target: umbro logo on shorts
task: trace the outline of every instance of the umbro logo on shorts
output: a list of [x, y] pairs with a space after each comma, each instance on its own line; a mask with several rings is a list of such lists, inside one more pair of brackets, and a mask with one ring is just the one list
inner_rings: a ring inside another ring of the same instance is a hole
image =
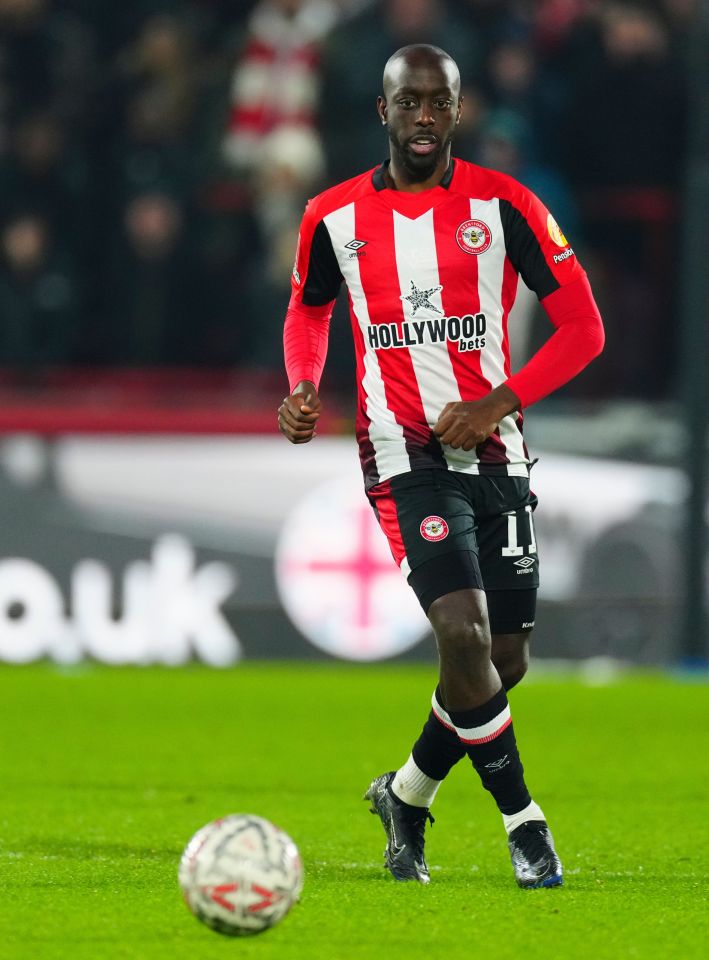
[[514, 565], [520, 568], [515, 572], [519, 575], [530, 574], [533, 572], [534, 565], [536, 561], [535, 558], [526, 556], [514, 561]]

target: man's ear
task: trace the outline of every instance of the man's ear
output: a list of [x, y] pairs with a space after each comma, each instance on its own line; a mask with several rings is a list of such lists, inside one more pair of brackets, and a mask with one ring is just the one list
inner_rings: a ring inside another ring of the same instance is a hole
[[387, 122], [387, 105], [386, 101], [382, 96], [378, 96], [377, 101], [377, 111], [379, 115], [381, 121], [384, 126]]
[[463, 96], [458, 97], [458, 107], [457, 112], [456, 125], [460, 124], [463, 102]]

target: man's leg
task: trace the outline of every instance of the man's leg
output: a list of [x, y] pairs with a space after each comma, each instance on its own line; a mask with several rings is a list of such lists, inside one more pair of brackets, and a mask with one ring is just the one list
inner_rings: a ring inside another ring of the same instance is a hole
[[[531, 798], [524, 779], [524, 772], [518, 750], [507, 697], [498, 673], [490, 658], [492, 643], [488, 629], [484, 594], [479, 590], [463, 590], [441, 597], [430, 606], [429, 617], [437, 638], [441, 666], [440, 687], [446, 708], [434, 705], [434, 711], [441, 723], [453, 729], [464, 747], [485, 788], [492, 794], [503, 817], [517, 882], [524, 887], [554, 886], [562, 883], [562, 870], [541, 809]], [[508, 641], [507, 648], [509, 653], [510, 679], [516, 682], [522, 673], [519, 652], [525, 646]]]
[[523, 679], [528, 669], [529, 663], [529, 641], [531, 630], [518, 633], [492, 633], [492, 661], [500, 677], [505, 691], [509, 691]]
[[485, 593], [478, 589], [467, 589], [445, 595], [433, 602], [428, 613], [438, 644], [440, 663], [440, 689], [444, 708], [434, 706], [434, 711], [441, 722], [453, 727], [465, 751], [471, 759], [485, 786], [492, 794], [503, 814], [513, 814], [528, 806], [531, 799], [524, 783], [523, 772], [516, 745], [507, 698], [498, 672], [491, 659], [491, 637], [488, 624]]
[[[461, 740], [448, 712], [448, 699], [462, 710], [483, 707], [501, 695], [501, 710], [508, 709], [501, 679], [491, 659], [492, 645], [475, 539], [475, 522], [468, 490], [463, 489], [464, 479], [442, 470], [398, 477], [370, 491], [370, 499], [398, 564], [412, 568], [408, 580], [434, 627], [441, 657], [441, 680], [432, 704], [433, 708], [408, 760], [399, 770], [375, 778], [365, 796], [382, 821], [388, 840], [384, 861], [397, 880], [416, 879], [424, 883], [430, 879], [423, 855], [425, 822], [436, 791], [453, 765], [470, 750]], [[515, 641], [509, 627], [509, 602], [493, 605], [506, 613], [496, 634], [505, 686], [517, 683], [523, 674], [526, 637]], [[476, 598], [473, 611], [465, 603], [458, 612], [442, 601], [458, 592]], [[443, 537], [428, 537], [422, 518], [444, 521], [438, 527], [448, 528]], [[529, 806], [530, 800], [525, 788], [525, 804], [508, 800], [507, 807], [515, 814]], [[429, 613], [437, 603], [436, 623]], [[510, 780], [508, 770], [498, 781]], [[504, 530], [510, 527], [505, 517]]]
[[[442, 782], [456, 763], [466, 755], [466, 750], [455, 732], [441, 722], [435, 710], [431, 709], [422, 731], [404, 765], [396, 772], [392, 785], [392, 791], [401, 801], [416, 807], [430, 807]], [[493, 633], [491, 637], [491, 656], [492, 662], [500, 677], [504, 690], [508, 691], [523, 679], [528, 667], [529, 657], [529, 638], [531, 630], [518, 633]], [[437, 705], [445, 710], [445, 702], [439, 686], [433, 695]]]
[[[441, 662], [439, 687], [435, 691], [432, 710], [407, 762], [397, 771], [375, 779], [368, 795], [374, 810], [389, 821], [391, 831], [413, 841], [398, 859], [387, 846], [387, 866], [397, 879], [415, 879], [428, 883], [428, 873], [423, 854], [423, 837], [428, 810], [444, 777], [467, 752], [486, 787], [492, 793], [499, 806], [509, 835], [519, 829], [525, 834], [521, 851], [511, 844], [518, 881], [528, 886], [561, 882], [560, 867], [547, 838], [543, 812], [528, 794], [511, 723], [486, 743], [475, 746], [462, 741], [448, 710], [444, 691], [453, 688], [453, 696], [480, 708], [471, 719], [488, 721], [488, 714], [510, 713], [504, 692], [521, 680], [527, 668], [530, 631], [488, 636], [484, 596], [480, 590], [465, 590], [432, 603], [429, 615], [436, 634]], [[459, 717], [453, 710], [454, 718], [466, 724], [472, 716]], [[407, 857], [413, 848], [417, 851], [414, 863]], [[481, 683], [476, 679], [480, 672], [488, 681]], [[379, 788], [378, 805], [374, 797]], [[534, 829], [525, 825], [536, 822]], [[472, 612], [468, 603], [474, 599]], [[467, 677], [473, 682], [460, 682]], [[468, 624], [461, 631], [459, 624]]]

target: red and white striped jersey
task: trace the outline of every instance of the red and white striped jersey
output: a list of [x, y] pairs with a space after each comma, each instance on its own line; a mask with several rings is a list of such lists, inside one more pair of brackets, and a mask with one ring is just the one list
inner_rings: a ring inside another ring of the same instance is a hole
[[495, 433], [470, 453], [440, 444], [432, 430], [447, 402], [479, 399], [510, 378], [508, 319], [516, 294], [519, 274], [541, 300], [586, 275], [548, 209], [526, 188], [509, 176], [455, 159], [439, 186], [416, 194], [387, 188], [383, 166], [329, 189], [308, 203], [303, 219], [292, 280], [291, 315], [324, 320], [326, 332], [332, 304], [344, 279], [349, 295], [358, 384], [357, 435], [367, 488], [400, 473], [423, 467], [440, 467], [462, 472], [527, 476], [529, 459], [522, 435], [522, 413], [505, 416]]

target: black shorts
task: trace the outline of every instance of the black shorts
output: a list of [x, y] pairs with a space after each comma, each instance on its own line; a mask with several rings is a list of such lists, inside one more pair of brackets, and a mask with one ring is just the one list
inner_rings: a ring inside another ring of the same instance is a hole
[[473, 475], [435, 468], [418, 470], [396, 476], [369, 489], [368, 496], [388, 541], [393, 555], [426, 611], [433, 601], [448, 593], [472, 587], [484, 589], [487, 595], [491, 632], [496, 633], [514, 633], [533, 628], [539, 579], [538, 553], [532, 515], [538, 500], [530, 490], [528, 477]]

